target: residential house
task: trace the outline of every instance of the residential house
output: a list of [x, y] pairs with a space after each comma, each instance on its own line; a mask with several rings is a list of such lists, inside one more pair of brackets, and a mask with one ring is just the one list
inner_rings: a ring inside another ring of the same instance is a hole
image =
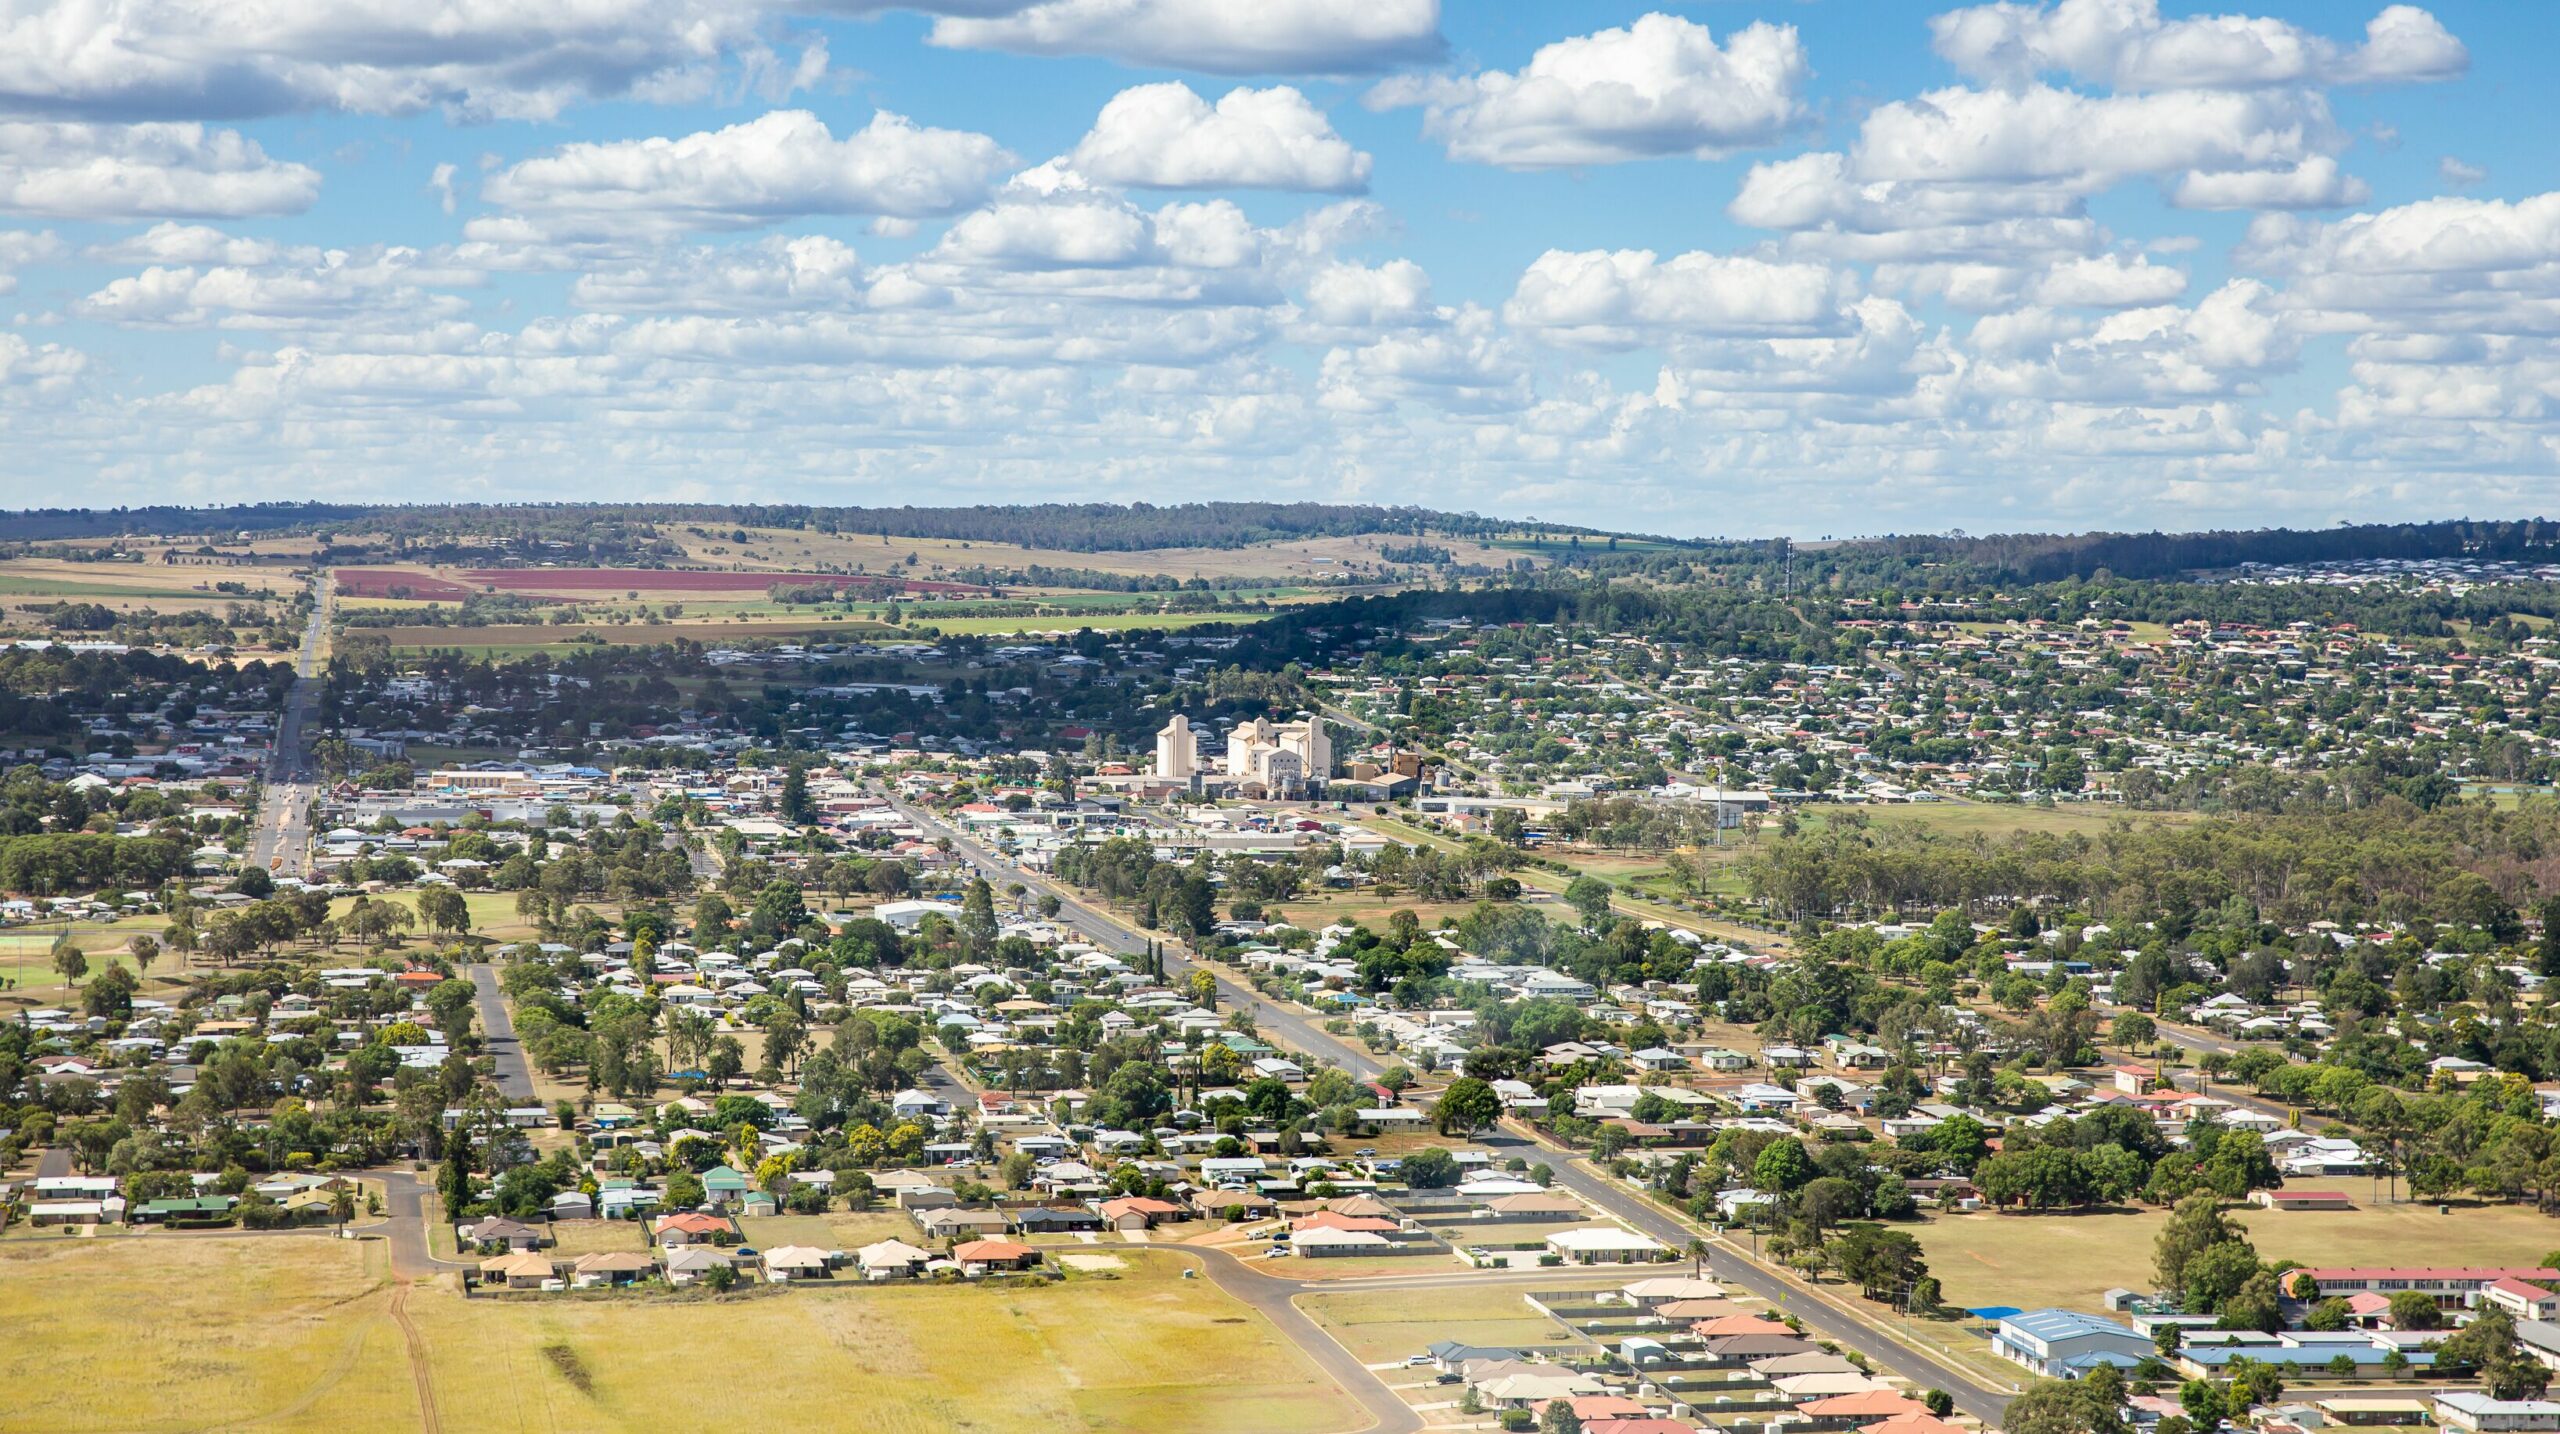
[[666, 1257], [666, 1271], [671, 1284], [686, 1285], [703, 1279], [716, 1269], [734, 1269], [734, 1258], [726, 1251], [698, 1245], [670, 1249]]

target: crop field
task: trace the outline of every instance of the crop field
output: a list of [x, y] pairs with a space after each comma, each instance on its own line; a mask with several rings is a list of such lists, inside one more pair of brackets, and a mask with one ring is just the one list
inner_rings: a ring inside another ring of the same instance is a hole
[[[1382, 546], [1410, 544], [1418, 540], [1400, 534], [1374, 534], [1248, 545], [1235, 548], [1166, 548], [1100, 552], [1031, 548], [991, 542], [747, 528], [745, 543], [734, 541], [731, 529], [696, 531], [672, 525], [666, 535], [683, 545], [692, 560], [709, 563], [750, 563], [777, 566], [903, 566], [911, 554], [924, 572], [982, 566], [998, 568], [1078, 568], [1120, 575], [1217, 579], [1336, 578], [1377, 568]], [[1433, 535], [1419, 540], [1450, 551], [1459, 562], [1502, 566], [1525, 553]]]
[[[2162, 1210], [2077, 1214], [1936, 1216], [1914, 1230], [1952, 1306], [2059, 1306], [2100, 1313], [2106, 1288], [2150, 1288], [2154, 1242], [2167, 1214]], [[2456, 1204], [2444, 1215], [2434, 1203], [2374, 1204], [2371, 1182], [2347, 1179], [2290, 1187], [2339, 1189], [2356, 1202], [2357, 1209], [2340, 1212], [2271, 1211], [2245, 1206], [2232, 1212], [2266, 1260], [2289, 1259], [2308, 1265], [2393, 1264], [2408, 1262], [2413, 1251], [2424, 1251], [2429, 1263], [2533, 1265], [2560, 1242], [2560, 1222], [2523, 1206]]]
[[[284, 568], [268, 566], [163, 565], [158, 563], [73, 562], [56, 559], [16, 558], [0, 560], [0, 602], [23, 606], [64, 602], [92, 603], [119, 613], [203, 611], [218, 614], [230, 605], [260, 602], [263, 594], [278, 600], [290, 598], [301, 586]], [[246, 592], [215, 591], [220, 582], [240, 583]]]
[[529, 568], [465, 569], [389, 567], [333, 568], [333, 578], [341, 594], [360, 599], [455, 602], [479, 592], [580, 600], [637, 596], [649, 600], [762, 595], [776, 586], [828, 586], [872, 596], [928, 595], [942, 597], [985, 596], [986, 588], [891, 575], [749, 570], [604, 568]]
[[[1216, 1428], [1246, 1434], [1325, 1434], [1361, 1423], [1359, 1409], [1254, 1314], [1204, 1281], [1180, 1279], [1174, 1259], [1130, 1256], [1117, 1276], [1040, 1289], [821, 1287], [716, 1300], [637, 1297], [466, 1299], [447, 1287], [386, 1284], [382, 1245], [309, 1236], [239, 1239], [151, 1236], [0, 1243], [0, 1317], [14, 1333], [0, 1348], [8, 1427], [124, 1434], [203, 1429], [320, 1430], [422, 1428], [419, 1388], [425, 1382], [443, 1429], [589, 1431], [724, 1427], [859, 1428], [893, 1434]], [[669, 1358], [725, 1375], [670, 1378]]]
[[654, 645], [685, 641], [714, 645], [764, 639], [788, 641], [927, 641], [926, 627], [946, 636], [1069, 633], [1088, 628], [1100, 631], [1185, 628], [1214, 623], [1252, 623], [1270, 615], [1251, 611], [1179, 613], [1138, 612], [939, 618], [928, 609], [910, 610], [910, 622], [903, 627], [857, 618], [801, 618], [770, 621], [739, 619], [725, 622], [589, 623], [566, 625], [517, 624], [482, 626], [405, 625], [371, 631], [381, 633], [396, 651], [452, 649], [479, 656], [516, 657], [536, 652], [557, 653], [595, 645]]
[[563, 625], [515, 624], [480, 626], [405, 625], [379, 630], [395, 649], [424, 648], [557, 650], [582, 645], [649, 645], [688, 641], [707, 643], [736, 642], [753, 638], [858, 640], [865, 637], [899, 635], [902, 629], [865, 621], [804, 619], [790, 622], [758, 623], [679, 622]]

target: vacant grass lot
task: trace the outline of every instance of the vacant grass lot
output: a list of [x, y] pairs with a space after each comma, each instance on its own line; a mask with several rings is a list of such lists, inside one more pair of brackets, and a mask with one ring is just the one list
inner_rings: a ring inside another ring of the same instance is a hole
[[[2108, 1288], [2150, 1289], [2153, 1246], [2166, 1212], [2144, 1210], [2125, 1214], [1939, 1216], [1917, 1230], [1950, 1304], [1964, 1307], [2053, 1305], [2098, 1312]], [[2359, 1205], [2349, 1212], [2281, 1212], [2245, 1207], [2233, 1211], [2263, 1257], [2323, 1266], [2367, 1264], [2532, 1265], [2560, 1242], [2560, 1221], [2516, 1206], [2455, 1204], [2450, 1214], [2438, 1214], [2436, 1204], [2371, 1205], [2371, 1182], [2349, 1179], [2299, 1187], [2343, 1190]]]
[[[1211, 1428], [1243, 1434], [1323, 1434], [1361, 1424], [1360, 1410], [1257, 1317], [1203, 1280], [1180, 1280], [1177, 1260], [1133, 1255], [1120, 1276], [1037, 1290], [843, 1285], [721, 1300], [617, 1297], [473, 1300], [428, 1285], [398, 1290], [445, 1429], [577, 1431], [686, 1428], [861, 1429], [889, 1434]], [[0, 1387], [9, 1390], [0, 1426], [66, 1431], [418, 1429], [422, 1425], [407, 1336], [394, 1311], [379, 1246], [311, 1238], [201, 1239], [159, 1237], [0, 1245]]]
[[421, 1421], [399, 1331], [389, 1315], [382, 1246], [308, 1237], [221, 1238], [153, 1236], [0, 1245], [0, 1325], [12, 1333], [0, 1343], [0, 1426], [80, 1433], [84, 1431], [170, 1431], [252, 1426], [264, 1430], [415, 1429]]
[[1444, 1338], [1485, 1345], [1552, 1345], [1578, 1343], [1571, 1331], [1531, 1309], [1522, 1296], [1531, 1286], [1491, 1279], [1479, 1287], [1402, 1291], [1387, 1289], [1301, 1296], [1296, 1303], [1365, 1364], [1403, 1359]]
[[900, 1239], [912, 1244], [929, 1245], [909, 1216], [893, 1210], [875, 1210], [859, 1213], [832, 1211], [820, 1216], [782, 1215], [741, 1219], [741, 1230], [750, 1246], [768, 1250], [781, 1245], [799, 1245], [850, 1251], [887, 1239]]
[[[535, 929], [516, 910], [516, 892], [471, 891], [463, 893], [470, 924], [467, 933], [502, 941], [531, 938]], [[405, 932], [406, 943], [442, 944], [452, 939], [450, 934], [438, 935], [421, 923]], [[376, 894], [369, 899], [406, 906], [414, 913], [419, 892], [414, 890], [397, 890]], [[354, 906], [355, 897], [339, 897], [331, 903], [332, 915], [343, 916]], [[347, 964], [362, 964], [364, 948], [351, 942], [340, 949], [357, 958]]]

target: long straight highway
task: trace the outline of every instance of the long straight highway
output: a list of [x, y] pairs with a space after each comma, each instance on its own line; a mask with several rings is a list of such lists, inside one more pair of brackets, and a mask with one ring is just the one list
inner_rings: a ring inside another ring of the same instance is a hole
[[[1944, 1389], [1960, 1410], [1997, 1427], [2010, 1398], [1927, 1352], [1884, 1332], [1878, 1324], [1854, 1318], [1727, 1244], [1712, 1257], [1713, 1275], [1784, 1308], [1818, 1336], [1860, 1350], [1917, 1387]], [[1550, 1164], [1557, 1184], [1672, 1249], [1681, 1250], [1702, 1232], [1622, 1183], [1579, 1162], [1574, 1151], [1524, 1124], [1512, 1123], [1484, 1139], [1486, 1146]], [[1176, 941], [1162, 940], [1167, 971], [1210, 970], [1224, 1005], [1250, 1010], [1259, 1033], [1360, 1077], [1374, 1079], [1386, 1065], [1361, 1046], [1325, 1032], [1319, 1019], [1275, 1001], [1183, 951]], [[949, 841], [953, 850], [997, 887], [1019, 881], [1032, 891], [1057, 897], [1061, 904], [1058, 919], [1106, 950], [1127, 955], [1143, 951], [1147, 940], [1061, 884], [1012, 863], [933, 815], [893, 797], [890, 804], [923, 832]]]
[[250, 863], [283, 874], [304, 875], [308, 867], [310, 842], [309, 809], [317, 790], [308, 747], [308, 728], [320, 697], [320, 661], [327, 638], [333, 598], [331, 576], [325, 567], [313, 573], [315, 601], [296, 655], [296, 678], [280, 710], [249, 848]]

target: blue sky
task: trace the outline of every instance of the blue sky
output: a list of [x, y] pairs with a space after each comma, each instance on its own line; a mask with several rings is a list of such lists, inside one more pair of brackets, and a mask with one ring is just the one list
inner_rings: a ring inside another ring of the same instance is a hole
[[2560, 375], [2560, 201], [2537, 62], [2560, 29], [2551, 7], [2147, 4], [1436, 4], [1429, 0], [596, 1], [536, 7], [463, 0], [0, 0], [0, 504], [215, 502], [287, 497], [519, 500], [652, 497], [861, 503], [1273, 497], [1403, 502], [1687, 534], [2192, 527], [2551, 512]]

